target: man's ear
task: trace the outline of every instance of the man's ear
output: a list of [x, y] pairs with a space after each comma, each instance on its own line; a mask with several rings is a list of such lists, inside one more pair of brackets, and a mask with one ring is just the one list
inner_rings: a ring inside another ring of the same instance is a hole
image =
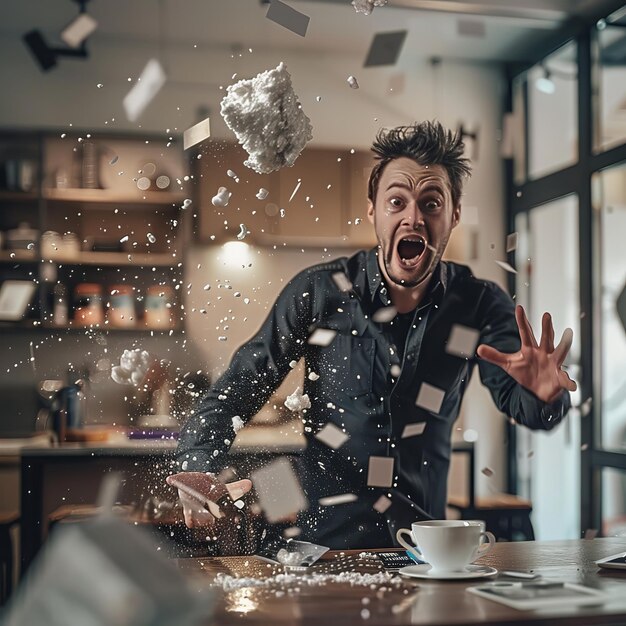
[[370, 223], [373, 224], [375, 223], [374, 219], [374, 215], [375, 211], [374, 205], [371, 200], [368, 200], [368, 203], [367, 216]]
[[459, 224], [461, 216], [461, 203], [459, 202], [453, 210], [452, 219], [452, 228], [456, 227]]

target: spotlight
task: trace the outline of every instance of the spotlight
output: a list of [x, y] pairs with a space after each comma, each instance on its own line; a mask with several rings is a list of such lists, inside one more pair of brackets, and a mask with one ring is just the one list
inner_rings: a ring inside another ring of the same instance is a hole
[[535, 87], [543, 93], [550, 95], [554, 93], [556, 88], [554, 82], [551, 77], [551, 73], [549, 69], [544, 66], [543, 69], [543, 75], [537, 78], [535, 82]]
[[57, 56], [71, 56], [81, 58], [87, 58], [88, 54], [84, 45], [78, 49], [68, 48], [51, 48], [47, 43], [39, 30], [34, 30], [24, 34], [23, 39], [43, 71], [47, 71], [57, 65]]
[[43, 71], [47, 71], [55, 67], [59, 56], [68, 56], [78, 58], [87, 58], [88, 55], [85, 44], [87, 37], [94, 32], [97, 27], [97, 21], [87, 14], [85, 6], [88, 0], [75, 0], [80, 6], [80, 14], [64, 28], [61, 34], [61, 38], [70, 47], [64, 48], [54, 48], [49, 46], [41, 32], [36, 29], [25, 34], [23, 38], [26, 45]]

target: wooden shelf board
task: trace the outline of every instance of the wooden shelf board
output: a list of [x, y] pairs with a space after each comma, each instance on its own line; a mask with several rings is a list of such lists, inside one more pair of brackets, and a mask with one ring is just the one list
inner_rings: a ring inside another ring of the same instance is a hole
[[131, 194], [104, 189], [62, 189], [48, 188], [43, 191], [43, 196], [46, 200], [55, 201], [72, 202], [109, 203], [133, 204], [156, 205], [163, 205], [176, 204], [178, 209], [185, 198], [185, 194], [177, 192], [142, 191], [138, 190], [136, 194], [132, 193]]

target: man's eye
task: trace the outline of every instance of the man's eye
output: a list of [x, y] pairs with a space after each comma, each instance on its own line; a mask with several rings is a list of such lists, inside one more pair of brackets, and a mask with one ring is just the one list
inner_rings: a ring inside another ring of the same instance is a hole
[[441, 205], [441, 203], [437, 200], [430, 200], [425, 205], [428, 210], [434, 210], [438, 209]]
[[402, 199], [395, 197], [396, 198], [391, 198], [389, 202], [394, 208], [400, 208], [404, 205]]

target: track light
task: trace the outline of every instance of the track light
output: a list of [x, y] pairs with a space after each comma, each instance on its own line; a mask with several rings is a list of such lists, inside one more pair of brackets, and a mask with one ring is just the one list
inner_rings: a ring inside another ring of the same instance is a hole
[[543, 71], [542, 75], [537, 78], [535, 82], [535, 87], [543, 93], [550, 95], [554, 93], [556, 88], [554, 81], [552, 79], [550, 70], [545, 66], [543, 66]]
[[23, 38], [26, 45], [43, 71], [47, 71], [55, 67], [59, 56], [66, 56], [78, 58], [87, 58], [88, 54], [85, 43], [87, 37], [93, 33], [97, 27], [97, 21], [87, 14], [85, 6], [88, 0], [74, 0], [80, 5], [80, 14], [62, 30], [61, 37], [69, 47], [65, 48], [49, 46], [41, 32], [35, 29], [25, 34]]

